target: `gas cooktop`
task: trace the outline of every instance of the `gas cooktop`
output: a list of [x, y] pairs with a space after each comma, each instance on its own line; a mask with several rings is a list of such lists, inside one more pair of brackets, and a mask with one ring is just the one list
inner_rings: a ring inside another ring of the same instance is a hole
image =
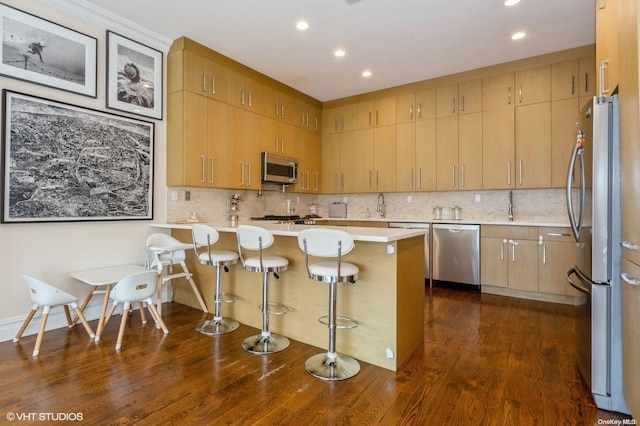
[[266, 215], [262, 217], [251, 217], [251, 220], [262, 220], [289, 221], [301, 219], [299, 215]]

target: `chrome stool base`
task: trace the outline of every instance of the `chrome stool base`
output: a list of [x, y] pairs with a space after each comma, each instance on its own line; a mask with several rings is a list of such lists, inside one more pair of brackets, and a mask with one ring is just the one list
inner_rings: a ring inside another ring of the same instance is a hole
[[287, 337], [275, 334], [271, 334], [267, 336], [263, 336], [261, 333], [247, 338], [243, 341], [242, 346], [246, 351], [256, 354], [269, 354], [281, 351], [285, 349], [290, 345], [290, 341]]
[[231, 332], [235, 330], [239, 327], [239, 323], [234, 320], [222, 318], [216, 320], [212, 318], [211, 320], [206, 320], [199, 323], [196, 327], [196, 331], [203, 334], [208, 335], [218, 335], [227, 333]]
[[313, 376], [320, 379], [334, 381], [347, 379], [356, 375], [360, 370], [360, 364], [356, 359], [337, 353], [335, 358], [331, 359], [326, 352], [312, 356], [306, 360], [305, 365], [306, 371]]

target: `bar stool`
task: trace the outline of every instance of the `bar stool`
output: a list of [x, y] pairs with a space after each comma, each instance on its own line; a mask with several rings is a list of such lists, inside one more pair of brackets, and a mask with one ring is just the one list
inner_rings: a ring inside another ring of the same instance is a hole
[[[309, 277], [314, 280], [329, 283], [329, 312], [327, 316], [320, 317], [317, 321], [328, 326], [329, 330], [329, 347], [327, 352], [318, 354], [311, 357], [305, 362], [305, 369], [312, 375], [323, 380], [343, 380], [354, 376], [360, 371], [360, 365], [356, 359], [336, 353], [336, 328], [354, 328], [359, 325], [357, 321], [336, 315], [337, 293], [337, 282], [355, 283], [358, 278], [359, 270], [356, 265], [342, 261], [342, 256], [350, 252], [354, 247], [354, 241], [350, 234], [340, 230], [312, 228], [300, 232], [298, 238], [299, 247], [305, 252], [305, 262]], [[337, 261], [322, 261], [309, 265], [309, 255], [313, 256], [337, 258]]]
[[[272, 245], [274, 241], [272, 233], [266, 229], [250, 225], [239, 225], [237, 229], [238, 252], [244, 269], [248, 271], [262, 273], [262, 302], [260, 306], [263, 316], [263, 322], [261, 334], [248, 337], [242, 342], [242, 347], [249, 352], [257, 354], [267, 354], [281, 351], [289, 346], [290, 342], [287, 337], [271, 333], [269, 329], [269, 314], [284, 314], [290, 311], [288, 307], [278, 303], [273, 303], [268, 301], [269, 274], [273, 273], [275, 277], [279, 278], [278, 273], [287, 270], [289, 262], [286, 258], [280, 256], [264, 255], [263, 251]], [[242, 249], [260, 252], [258, 256], [249, 257], [245, 259], [243, 255]]]
[[[219, 239], [219, 235], [218, 231], [208, 225], [194, 224], [192, 228], [192, 233], [194, 249], [197, 258], [200, 264], [210, 266], [216, 266], [216, 273], [214, 307], [214, 314], [212, 319], [203, 321], [196, 326], [196, 330], [201, 333], [209, 335], [217, 335], [227, 333], [236, 330], [239, 326], [238, 321], [222, 318], [220, 307], [222, 302], [226, 302], [230, 303], [238, 300], [238, 296], [234, 294], [221, 292], [221, 277], [223, 268], [225, 272], [229, 272], [228, 266], [238, 263], [239, 256], [237, 252], [224, 250], [212, 250], [211, 246], [215, 244]], [[207, 250], [200, 250], [205, 246]]]

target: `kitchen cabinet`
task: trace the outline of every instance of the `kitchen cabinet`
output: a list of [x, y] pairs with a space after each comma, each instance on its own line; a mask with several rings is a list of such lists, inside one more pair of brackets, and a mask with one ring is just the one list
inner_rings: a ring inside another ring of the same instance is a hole
[[486, 77], [482, 79], [482, 110], [486, 111], [511, 107], [514, 105], [513, 99], [514, 73], [506, 73], [493, 76]]
[[261, 136], [262, 135], [261, 116], [241, 108], [230, 106], [228, 108], [228, 168], [229, 188], [238, 189], [261, 189], [260, 168]]
[[268, 109], [264, 98], [262, 83], [240, 72], [228, 70], [228, 105], [252, 111], [256, 113], [269, 116], [270, 109]]
[[428, 89], [396, 96], [396, 124], [400, 124], [432, 119], [436, 118], [436, 89]]
[[551, 81], [550, 66], [544, 66], [518, 71], [515, 74], [515, 105], [525, 105], [543, 102], [547, 102], [551, 100]]
[[188, 91], [182, 91], [169, 94], [170, 105], [168, 109], [167, 130], [168, 147], [167, 164], [167, 186], [224, 187], [226, 180], [227, 112], [226, 104], [208, 98]]
[[515, 155], [514, 134], [515, 119], [513, 106], [482, 111], [482, 133], [483, 137], [482, 152], [482, 175], [483, 189], [505, 189], [514, 188], [513, 164]]
[[295, 128], [295, 139], [298, 143], [296, 151], [296, 156], [298, 160], [298, 178], [296, 183], [293, 188], [294, 192], [298, 192], [319, 193], [322, 188], [321, 182], [322, 162], [322, 145], [320, 136], [316, 133], [303, 128]]
[[276, 120], [292, 124], [296, 124], [295, 104], [294, 97], [274, 88], [263, 86], [262, 93], [264, 99], [266, 111], [266, 116]]
[[323, 111], [323, 122], [325, 131], [329, 134], [347, 132], [354, 130], [354, 106], [350, 104], [342, 106], [325, 109]]
[[203, 56], [188, 50], [179, 50], [170, 54], [172, 55], [168, 61], [168, 74], [167, 79], [168, 93], [172, 93], [184, 90], [224, 102], [226, 102], [228, 96], [227, 69], [223, 66]]
[[372, 129], [360, 130], [353, 132], [354, 144], [354, 159], [358, 159], [352, 165], [354, 171], [354, 192], [392, 192], [396, 191], [396, 158], [397, 153], [396, 142], [396, 126], [385, 126]]
[[458, 189], [459, 184], [457, 176], [458, 158], [458, 116], [449, 116], [447, 117], [441, 117], [436, 120], [436, 125], [437, 129], [436, 134], [436, 147], [437, 166], [436, 187], [438, 191], [446, 191]]
[[400, 192], [417, 191], [436, 191], [436, 119], [398, 124], [396, 128], [397, 171], [396, 190]]
[[437, 104], [436, 108], [437, 118], [449, 117], [458, 115], [458, 83], [455, 83], [438, 87], [436, 90], [436, 100]]
[[545, 102], [523, 106], [515, 106], [515, 168], [514, 172], [516, 177], [515, 188], [547, 188], [551, 186], [551, 102]]
[[536, 227], [506, 226], [482, 225], [481, 230], [481, 285], [500, 287], [506, 287], [510, 289], [538, 292], [538, 244]]
[[476, 79], [447, 85], [436, 88], [437, 114], [437, 118], [473, 113], [482, 111], [482, 79]]
[[261, 142], [261, 150], [291, 157], [297, 157], [299, 149], [299, 140], [295, 137], [296, 133], [293, 125], [283, 121], [279, 121], [263, 116], [255, 118], [261, 122], [260, 126], [262, 130], [260, 134]]
[[396, 97], [392, 96], [370, 101], [361, 102], [354, 105], [354, 126], [355, 130], [359, 130], [364, 129], [381, 126], [387, 126], [396, 124]]
[[346, 193], [353, 192], [354, 184], [354, 132], [345, 132], [343, 133], [326, 135], [323, 139], [322, 152], [322, 163], [323, 167], [322, 182], [322, 186], [325, 192], [330, 193]]
[[476, 113], [437, 119], [437, 146], [436, 150], [437, 160], [437, 171], [436, 184], [437, 190], [469, 190], [482, 188], [482, 113]]
[[[551, 187], [556, 188], [562, 188], [566, 187], [567, 172], [572, 152], [576, 142], [580, 109], [579, 104], [581, 98], [575, 97], [552, 101], [551, 106]], [[579, 187], [579, 176], [576, 174], [573, 178], [573, 187]]]
[[571, 60], [553, 64], [551, 66], [551, 100], [554, 101], [563, 99], [576, 98], [583, 96], [594, 96], [596, 88], [595, 57], [588, 57], [575, 60]]
[[576, 296], [576, 290], [568, 284], [565, 275], [567, 271], [573, 267], [576, 257], [576, 245], [572, 235], [570, 228], [540, 227], [538, 230], [538, 278], [539, 280], [538, 291], [542, 293], [569, 296]]
[[294, 124], [298, 126], [316, 133], [320, 133], [322, 128], [321, 129], [322, 118], [321, 109], [311, 105], [303, 100], [296, 98], [294, 101], [294, 114], [295, 120]]
[[[628, 42], [621, 37], [620, 31], [621, 22], [628, 18], [619, 13], [618, 9], [623, 10], [629, 7], [626, 1], [616, 0], [596, 0], [595, 4], [596, 10], [596, 67], [598, 67], [598, 85], [597, 94], [609, 95], [613, 94], [620, 81], [620, 75], [622, 64], [620, 61], [620, 42], [624, 44]], [[633, 53], [625, 50], [625, 62], [628, 60], [627, 55]]]

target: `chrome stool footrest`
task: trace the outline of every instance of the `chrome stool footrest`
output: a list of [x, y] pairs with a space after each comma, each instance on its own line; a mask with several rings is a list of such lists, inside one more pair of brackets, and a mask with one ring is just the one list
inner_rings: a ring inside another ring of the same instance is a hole
[[[269, 302], [268, 304], [267, 313], [275, 315], [281, 315], [289, 313], [289, 312], [293, 309], [288, 306], [275, 302]], [[260, 303], [259, 308], [262, 312], [264, 305]]]
[[220, 298], [219, 301], [225, 303], [233, 303], [237, 301], [241, 300], [241, 297], [233, 293], [229, 293], [223, 292], [220, 294]]
[[[340, 316], [336, 316], [336, 328], [343, 329], [350, 329], [358, 327], [360, 323], [350, 318]], [[320, 317], [316, 320], [322, 324], [329, 326], [328, 315]]]

